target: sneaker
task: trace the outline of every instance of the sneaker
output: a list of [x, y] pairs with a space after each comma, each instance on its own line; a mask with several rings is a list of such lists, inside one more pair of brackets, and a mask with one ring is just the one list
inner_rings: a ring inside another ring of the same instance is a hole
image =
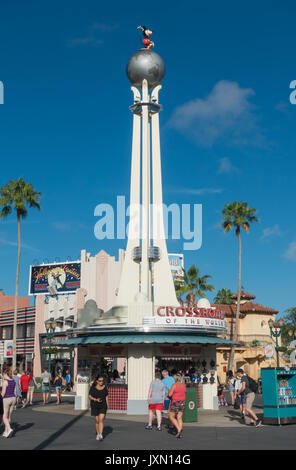
[[261, 426], [262, 422], [262, 421], [258, 419], [256, 422], [255, 426], [257, 427]]
[[96, 440], [100, 440], [100, 436], [102, 435], [98, 434], [96, 436]]
[[145, 428], [147, 430], [152, 430], [152, 426], [148, 425], [146, 425]]
[[4, 431], [4, 434], [3, 432], [2, 437], [5, 437], [6, 438], [8, 433]]
[[157, 426], [157, 431], [162, 431], [162, 429], [160, 425], [158, 428]]
[[5, 438], [6, 437], [9, 438], [12, 434], [13, 433], [13, 429], [10, 429], [6, 434]]

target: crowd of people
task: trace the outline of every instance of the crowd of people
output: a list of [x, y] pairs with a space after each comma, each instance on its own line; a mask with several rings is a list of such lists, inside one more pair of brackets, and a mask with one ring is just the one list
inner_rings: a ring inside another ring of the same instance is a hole
[[[56, 376], [52, 377], [46, 366], [41, 375], [41, 383], [37, 383], [32, 372], [24, 371], [20, 374], [17, 370], [5, 369], [0, 375], [0, 425], [3, 421], [5, 429], [2, 436], [8, 438], [14, 433], [11, 424], [12, 412], [19, 406], [23, 408], [33, 404], [33, 398], [34, 390], [41, 388], [43, 399], [43, 405], [48, 404], [51, 391], [51, 383], [55, 389], [57, 398], [56, 404], [61, 405], [62, 389], [72, 389], [72, 381], [70, 371], [65, 371], [67, 376], [63, 377], [62, 371], [58, 370]], [[186, 400], [186, 375], [178, 372], [173, 376], [169, 374], [167, 369], [155, 372], [155, 378], [150, 384], [147, 397], [148, 413], [148, 423], [145, 428], [149, 430], [153, 430], [153, 421], [156, 417], [157, 431], [162, 431], [162, 422], [164, 413], [168, 413], [169, 424], [167, 426], [168, 432], [181, 439], [183, 430], [183, 416]], [[233, 407], [240, 409], [241, 419], [245, 423], [246, 414], [250, 416], [251, 425], [260, 426], [261, 422], [252, 409], [257, 389], [255, 381], [241, 369], [237, 369], [235, 376], [231, 370], [227, 374], [227, 386]], [[103, 440], [104, 421], [109, 405], [107, 382], [105, 375], [99, 374], [93, 382], [89, 394], [91, 409], [91, 416], [95, 417], [96, 440]], [[224, 395], [224, 386], [218, 384], [218, 397], [220, 406], [225, 406], [227, 402]], [[114, 374], [113, 381], [117, 380], [117, 374]]]
[[57, 398], [56, 402], [57, 406], [61, 404], [62, 389], [71, 391], [73, 385], [70, 372], [68, 369], [64, 378], [60, 369], [53, 380], [46, 366], [41, 375], [41, 384], [37, 382], [32, 372], [23, 370], [20, 374], [18, 369], [12, 370], [11, 368], [7, 368], [0, 372], [0, 426], [3, 420], [5, 429], [2, 436], [8, 438], [13, 434], [13, 430], [11, 424], [12, 413], [19, 407], [24, 408], [33, 404], [33, 397], [35, 389], [39, 390], [41, 388], [43, 399], [43, 405], [48, 404], [51, 391], [51, 383], [55, 389]]
[[[156, 414], [157, 426], [158, 431], [162, 431], [162, 424], [163, 412], [167, 410], [169, 420], [168, 431], [180, 439], [182, 437], [183, 425], [183, 413], [185, 408], [186, 396], [186, 385], [182, 380], [182, 376], [177, 373], [172, 377], [166, 369], [161, 372], [155, 372], [155, 379], [151, 383], [148, 392], [147, 405], [148, 403], [148, 423], [145, 428], [152, 431], [152, 425], [155, 413]], [[89, 397], [91, 408], [91, 416], [95, 417], [96, 440], [103, 441], [104, 420], [109, 407], [108, 392], [104, 376], [99, 374], [93, 382], [89, 392]]]
[[[231, 370], [227, 372], [227, 386], [231, 400], [231, 405], [233, 408], [240, 409], [242, 422], [245, 423], [246, 414], [248, 414], [250, 418], [250, 425], [260, 426], [262, 423], [261, 421], [252, 409], [258, 387], [257, 383], [240, 368], [236, 372], [235, 376]], [[228, 406], [224, 393], [224, 386], [219, 383], [218, 390], [218, 397], [220, 406]]]
[[[183, 429], [183, 417], [186, 401], [186, 375], [180, 371], [176, 372], [173, 377], [165, 368], [162, 372], [156, 370], [155, 378], [151, 383], [149, 387], [147, 400], [148, 408], [148, 424], [145, 426], [146, 430], [153, 430], [153, 420], [156, 418], [157, 425], [155, 430], [162, 431], [162, 422], [165, 411], [168, 413], [169, 423], [167, 426], [168, 432], [174, 435], [179, 439], [182, 437]], [[237, 369], [235, 377], [232, 371], [227, 372], [227, 387], [229, 391], [231, 400], [231, 405], [235, 408], [239, 408], [241, 413], [241, 418], [244, 424], [247, 413], [250, 418], [250, 425], [259, 426], [263, 423], [254, 412], [252, 408], [256, 392], [256, 382], [244, 372], [243, 369]], [[96, 440], [103, 441], [104, 420], [109, 407], [108, 394], [105, 377], [100, 374], [95, 379], [90, 389], [89, 396], [91, 407], [91, 415], [95, 417]], [[224, 386], [218, 384], [218, 395], [220, 406], [228, 405], [224, 395]]]

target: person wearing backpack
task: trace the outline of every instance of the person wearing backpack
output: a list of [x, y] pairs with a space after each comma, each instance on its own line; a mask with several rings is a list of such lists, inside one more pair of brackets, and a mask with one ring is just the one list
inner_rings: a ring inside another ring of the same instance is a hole
[[250, 377], [244, 373], [243, 369], [238, 369], [236, 373], [239, 378], [240, 376], [241, 382], [241, 388], [238, 392], [241, 402], [241, 409], [242, 413], [243, 421], [245, 420], [245, 411], [250, 415], [251, 425], [256, 425], [254, 426], [259, 427], [262, 423], [252, 409], [252, 406], [255, 398], [255, 394], [257, 390], [257, 385], [255, 381]]

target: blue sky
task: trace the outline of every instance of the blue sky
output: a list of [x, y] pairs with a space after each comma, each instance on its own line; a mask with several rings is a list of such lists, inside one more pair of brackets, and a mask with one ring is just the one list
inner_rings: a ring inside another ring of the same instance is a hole
[[[296, 107], [289, 102], [290, 82], [296, 79], [295, 56], [295, 3], [288, 0], [284, 4], [278, 1], [220, 2], [187, 1], [184, 8], [179, 2], [161, 2], [157, 6], [143, 2], [50, 1], [9, 1], [1, 6], [0, 29], [0, 80], [4, 83], [5, 103], [0, 106], [0, 148], [1, 162], [0, 185], [22, 176], [42, 193], [42, 212], [32, 211], [22, 226], [23, 241], [20, 294], [27, 295], [29, 265], [35, 262], [76, 259], [83, 248], [94, 254], [103, 249], [114, 255], [126, 245], [121, 241], [97, 240], [94, 236], [94, 208], [101, 202], [115, 204], [117, 195], [129, 195], [132, 116], [129, 110], [133, 97], [124, 71], [128, 59], [141, 45], [137, 24], [146, 24], [154, 30], [155, 51], [162, 56], [166, 64], [166, 73], [160, 98], [163, 110], [160, 116], [164, 198], [165, 203], [199, 203], [203, 205], [203, 243], [200, 250], [185, 252], [185, 268], [195, 263], [203, 274], [210, 274], [217, 289], [225, 287], [235, 291], [237, 284], [237, 244], [233, 232], [225, 235], [220, 227], [223, 205], [238, 200], [246, 201], [257, 210], [260, 223], [253, 225], [249, 235], [243, 234], [243, 287], [257, 297], [258, 302], [282, 311], [295, 305], [296, 243], [295, 198], [295, 129]], [[17, 248], [16, 220], [12, 215], [0, 224], [0, 285], [8, 295], [14, 294]], [[183, 241], [168, 241], [169, 252], [181, 252]]]

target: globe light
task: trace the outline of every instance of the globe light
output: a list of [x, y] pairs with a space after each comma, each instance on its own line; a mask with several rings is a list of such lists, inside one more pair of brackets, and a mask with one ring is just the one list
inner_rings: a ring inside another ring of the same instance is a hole
[[274, 320], [272, 319], [271, 318], [268, 322], [269, 327], [272, 328], [274, 325]]
[[283, 319], [280, 319], [278, 322], [279, 327], [283, 327], [284, 323]]
[[135, 87], [140, 88], [142, 87], [142, 82], [145, 78], [147, 80], [149, 89], [153, 88], [160, 84], [165, 74], [165, 65], [162, 59], [158, 54], [153, 51], [145, 49], [141, 49], [132, 56], [127, 63], [126, 72], [129, 80]]
[[49, 330], [53, 330], [54, 331], [57, 325], [55, 320], [50, 320], [50, 319], [45, 322], [45, 326], [47, 333]]

